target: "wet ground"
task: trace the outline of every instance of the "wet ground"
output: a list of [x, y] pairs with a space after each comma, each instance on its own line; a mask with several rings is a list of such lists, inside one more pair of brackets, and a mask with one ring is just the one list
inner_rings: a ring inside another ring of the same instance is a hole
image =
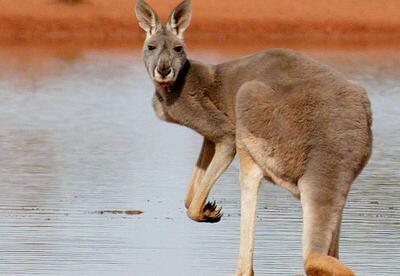
[[[223, 207], [225, 216], [218, 224], [200, 224], [187, 219], [183, 205], [187, 184], [201, 144], [201, 137], [188, 129], [159, 121], [153, 113], [150, 102], [153, 88], [146, 74], [138, 51], [106, 51], [60, 52], [45, 57], [27, 53], [28, 49], [1, 49], [0, 73], [0, 275], [133, 275], [137, 276], [158, 275], [174, 276], [199, 275], [232, 275], [235, 269], [239, 244], [239, 200], [238, 163], [234, 163], [212, 192], [211, 198]], [[400, 271], [400, 156], [400, 58], [394, 51], [355, 50], [351, 51], [330, 51], [308, 50], [309, 54], [321, 59], [365, 86], [368, 90], [373, 105], [375, 142], [373, 156], [368, 166], [353, 186], [345, 212], [341, 242], [341, 257], [360, 275], [398, 275]], [[301, 212], [299, 203], [285, 191], [268, 183], [261, 188], [258, 215], [255, 260], [256, 275], [293, 275], [302, 273], [301, 240]], [[217, 51], [193, 52], [192, 57], [208, 61], [223, 60], [237, 54]]]

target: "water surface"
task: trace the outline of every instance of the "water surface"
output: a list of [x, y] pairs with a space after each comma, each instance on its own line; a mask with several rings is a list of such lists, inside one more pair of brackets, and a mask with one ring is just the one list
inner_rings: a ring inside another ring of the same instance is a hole
[[[22, 49], [1, 49], [0, 85], [0, 275], [172, 275], [231, 275], [235, 272], [239, 243], [239, 201], [238, 162], [234, 162], [213, 190], [211, 197], [223, 206], [225, 216], [218, 224], [200, 224], [187, 219], [183, 203], [187, 184], [201, 144], [201, 137], [189, 129], [158, 121], [151, 108], [152, 85], [147, 76], [138, 51], [62, 51], [44, 55], [48, 50]], [[341, 245], [341, 258], [360, 275], [397, 275], [400, 271], [400, 175], [399, 171], [400, 141], [400, 59], [390, 51], [331, 51], [307, 50], [311, 55], [324, 61], [366, 87], [371, 98], [374, 115], [374, 150], [372, 159], [352, 188], [344, 217]], [[267, 183], [262, 186], [258, 208], [255, 265], [256, 275], [293, 275], [302, 273], [301, 238], [301, 211], [299, 202], [284, 190]], [[225, 60], [236, 54], [209, 50], [193, 52], [192, 57], [208, 61]], [[141, 210], [144, 214], [132, 215], [105, 211]]]

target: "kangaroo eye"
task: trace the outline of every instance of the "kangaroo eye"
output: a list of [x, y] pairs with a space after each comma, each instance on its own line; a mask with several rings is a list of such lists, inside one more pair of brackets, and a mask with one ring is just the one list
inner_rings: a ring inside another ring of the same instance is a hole
[[152, 45], [148, 45], [147, 47], [149, 51], [150, 50], [151, 51], [156, 49], [156, 47]]
[[182, 52], [183, 51], [183, 47], [181, 46], [176, 46], [175, 48], [174, 46], [174, 51], [178, 53]]

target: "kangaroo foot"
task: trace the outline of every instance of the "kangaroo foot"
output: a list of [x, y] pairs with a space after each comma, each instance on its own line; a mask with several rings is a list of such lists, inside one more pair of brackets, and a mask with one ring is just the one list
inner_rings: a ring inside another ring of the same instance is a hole
[[329, 256], [325, 256], [312, 252], [308, 257], [305, 263], [305, 269], [308, 276], [356, 276], [348, 267], [343, 264], [337, 259], [333, 257]]
[[187, 213], [189, 217], [190, 218], [198, 222], [205, 222], [214, 223], [220, 221], [220, 220], [223, 215], [222, 211], [221, 213], [221, 208], [217, 208], [215, 201], [213, 202], [209, 202], [203, 207], [202, 211], [198, 213], [192, 212], [191, 213], [190, 207]]

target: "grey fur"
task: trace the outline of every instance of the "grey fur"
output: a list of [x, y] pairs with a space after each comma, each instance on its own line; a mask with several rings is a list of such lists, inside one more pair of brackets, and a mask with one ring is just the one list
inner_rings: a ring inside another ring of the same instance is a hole
[[[191, 15], [190, 1], [185, 1], [178, 6], [179, 13], [172, 12], [167, 27], [159, 26], [154, 33], [145, 25], [147, 36], [144, 46], [144, 58], [146, 67], [155, 85], [156, 90], [153, 100], [154, 109], [160, 119], [189, 127], [203, 136], [205, 142], [192, 178], [186, 202], [189, 217], [195, 220], [213, 222], [218, 221], [223, 214], [214, 205], [206, 202], [211, 187], [229, 165], [238, 150], [241, 154], [242, 196], [242, 210], [249, 185], [257, 185], [257, 169], [266, 178], [290, 191], [294, 196], [301, 199], [304, 212], [304, 249], [305, 265], [308, 275], [353, 275], [341, 262], [324, 265], [327, 255], [338, 258], [338, 243], [342, 212], [351, 184], [366, 164], [371, 154], [372, 144], [371, 124], [372, 120], [370, 104], [366, 91], [361, 87], [330, 68], [301, 53], [286, 49], [273, 49], [217, 65], [208, 65], [187, 59], [184, 49], [177, 53], [176, 47], [183, 47], [182, 32], [171, 29], [171, 17], [176, 27], [176, 22], [183, 22], [186, 29]], [[237, 275], [252, 275], [252, 255], [251, 242], [242, 236], [241, 253]], [[162, 66], [171, 68], [175, 75], [165, 80], [153, 75]], [[147, 5], [141, 0], [136, 3], [139, 22], [143, 22], [142, 14], [149, 14]], [[249, 243], [251, 253], [244, 252]], [[148, 45], [154, 45], [156, 49], [148, 50]], [[321, 268], [312, 261], [317, 258]], [[256, 188], [252, 195], [256, 201]]]

